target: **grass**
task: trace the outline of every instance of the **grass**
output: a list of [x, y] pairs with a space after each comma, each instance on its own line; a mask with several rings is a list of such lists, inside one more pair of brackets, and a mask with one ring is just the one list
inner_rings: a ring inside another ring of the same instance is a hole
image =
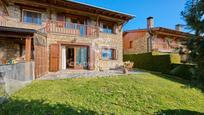
[[22, 90], [18, 92], [11, 97], [10, 102], [0, 106], [0, 114], [10, 114], [29, 115], [33, 114], [38, 115], [42, 115], [79, 114], [164, 114], [200, 114], [204, 113], [204, 94], [201, 90], [187, 87], [179, 81], [168, 79], [164, 76], [159, 75], [147, 74], [120, 76], [101, 78], [84, 78], [70, 79], [51, 81], [35, 81], [30, 85]]
[[[5, 95], [4, 92], [4, 88], [0, 83], [0, 96], [4, 96]], [[3, 85], [4, 85], [4, 84], [3, 83]]]

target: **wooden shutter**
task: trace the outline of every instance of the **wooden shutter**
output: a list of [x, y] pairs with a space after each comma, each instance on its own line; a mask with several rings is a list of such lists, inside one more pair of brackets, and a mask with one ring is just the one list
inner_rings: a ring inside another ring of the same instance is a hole
[[118, 58], [117, 54], [118, 56], [117, 51], [116, 49], [113, 49], [113, 59], [115, 60], [119, 59]]
[[59, 71], [59, 68], [60, 64], [59, 66], [60, 62], [60, 45], [58, 44], [53, 44], [51, 45], [50, 46], [50, 72], [55, 72]]
[[102, 50], [104, 49], [100, 49], [98, 53], [99, 55], [99, 60], [102, 60]]

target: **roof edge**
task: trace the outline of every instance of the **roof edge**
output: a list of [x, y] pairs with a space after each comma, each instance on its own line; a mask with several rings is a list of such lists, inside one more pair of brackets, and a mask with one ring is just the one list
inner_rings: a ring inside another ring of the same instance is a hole
[[117, 13], [131, 17], [131, 19], [135, 18], [136, 16], [131, 14], [125, 13], [119, 11], [113, 10], [106, 8], [93, 5], [87, 3], [83, 3], [78, 1], [71, 1], [63, 0], [66, 2], [70, 2], [79, 4], [84, 5], [91, 7], [96, 8], [103, 10], [109, 11], [115, 13]]

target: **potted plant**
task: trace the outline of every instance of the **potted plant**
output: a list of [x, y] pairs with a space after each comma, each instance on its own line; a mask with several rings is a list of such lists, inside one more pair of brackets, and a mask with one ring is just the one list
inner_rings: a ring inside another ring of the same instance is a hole
[[128, 74], [128, 71], [133, 69], [134, 63], [134, 62], [127, 61], [123, 63], [125, 64], [123, 65], [124, 69], [123, 67], [123, 72], [124, 74]]

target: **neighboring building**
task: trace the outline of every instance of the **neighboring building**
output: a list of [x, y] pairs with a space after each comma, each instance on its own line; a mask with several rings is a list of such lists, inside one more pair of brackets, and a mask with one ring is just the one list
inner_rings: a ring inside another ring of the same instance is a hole
[[123, 52], [122, 29], [123, 25], [135, 16], [130, 15], [85, 4], [66, 0], [1, 0], [0, 5], [0, 72], [6, 72], [12, 74], [11, 77], [22, 80], [29, 80], [38, 78], [49, 72], [47, 71], [56, 72], [65, 69], [78, 69], [101, 70], [115, 68], [123, 64]]
[[147, 28], [145, 29], [140, 29], [127, 31], [123, 33], [124, 55], [125, 54], [138, 54], [150, 52], [155, 51], [163, 53], [167, 53], [178, 52], [180, 47], [185, 47], [185, 44], [191, 34], [184, 32], [182, 32], [182, 28], [181, 25], [176, 25], [176, 30], [160, 27], [154, 27], [154, 22], [153, 17], [149, 17], [148, 19], [147, 17]]

